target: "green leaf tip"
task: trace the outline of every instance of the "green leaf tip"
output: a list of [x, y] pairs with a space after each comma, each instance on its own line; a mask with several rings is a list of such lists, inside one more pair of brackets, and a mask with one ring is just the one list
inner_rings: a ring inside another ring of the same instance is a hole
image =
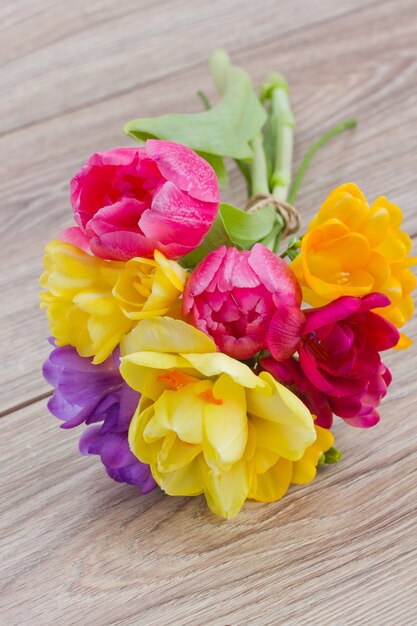
[[358, 121], [355, 119], [349, 119], [340, 123], [327, 131], [316, 141], [311, 145], [304, 157], [291, 186], [288, 197], [288, 201], [290, 204], [294, 204], [301, 184], [311, 162], [317, 152], [333, 138], [348, 129], [356, 128]]
[[271, 99], [273, 91], [276, 89], [282, 89], [289, 93], [289, 89], [288, 84], [285, 78], [282, 74], [276, 72], [272, 72], [267, 78], [260, 86], [260, 98], [261, 102], [265, 102]]
[[128, 122], [124, 128], [124, 132], [140, 142], [150, 138], [163, 139], [181, 143], [196, 151], [222, 157], [228, 157], [250, 161], [253, 156], [250, 142], [260, 131], [266, 120], [266, 112], [256, 96], [250, 77], [242, 68], [233, 65], [224, 50], [215, 50], [210, 57], [210, 66], [215, 82], [222, 97], [216, 105], [206, 111], [188, 114], [169, 114], [158, 117], [135, 119]]

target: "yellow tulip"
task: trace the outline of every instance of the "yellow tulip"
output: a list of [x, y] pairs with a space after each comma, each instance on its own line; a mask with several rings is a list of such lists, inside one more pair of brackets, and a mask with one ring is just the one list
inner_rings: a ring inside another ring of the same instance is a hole
[[[309, 226], [302, 240], [300, 253], [291, 266], [302, 286], [304, 300], [314, 306], [321, 306], [342, 296], [362, 296], [374, 292], [382, 292], [390, 298], [391, 306], [376, 311], [400, 329], [411, 316], [415, 307], [410, 293], [416, 285], [416, 280], [409, 268], [416, 263], [417, 258], [408, 256], [411, 249], [411, 238], [401, 229], [402, 215], [399, 207], [380, 196], [370, 207], [365, 197], [355, 184], [347, 183], [334, 190], [329, 196]], [[407, 347], [411, 342], [403, 334], [398, 347]]]
[[120, 342], [121, 338], [137, 324], [138, 320], [165, 314], [183, 291], [185, 280], [185, 272], [176, 262], [167, 260], [159, 251], [155, 251], [155, 259], [135, 258], [127, 262], [109, 261], [90, 255], [70, 244], [59, 241], [52, 241], [46, 247], [44, 261], [45, 270], [40, 279], [40, 285], [48, 291], [40, 293], [41, 306], [46, 308], [51, 331], [58, 345], [73, 345], [80, 355], [86, 357], [94, 356], [94, 363], [102, 363]]
[[312, 416], [304, 404], [290, 391], [265, 372], [255, 375], [245, 364], [216, 351], [215, 343], [203, 333], [182, 321], [165, 317], [142, 321], [122, 341], [121, 373], [129, 385], [143, 395], [130, 425], [129, 442], [133, 452], [142, 462], [150, 464], [154, 478], [167, 494], [192, 496], [204, 493], [211, 511], [225, 518], [231, 518], [237, 514], [248, 496], [257, 500], [276, 500], [284, 494], [294, 473], [293, 483], [311, 479], [321, 453], [311, 452], [317, 437]]

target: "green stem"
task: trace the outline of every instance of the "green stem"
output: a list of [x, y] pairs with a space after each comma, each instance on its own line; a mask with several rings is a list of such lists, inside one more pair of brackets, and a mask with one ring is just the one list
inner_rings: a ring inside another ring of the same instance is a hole
[[311, 146], [305, 155], [292, 184], [290, 190], [288, 197], [288, 201], [291, 205], [295, 202], [301, 183], [311, 162], [318, 150], [333, 138], [347, 129], [353, 128], [357, 125], [357, 121], [354, 119], [350, 119], [339, 124], [325, 133]]
[[266, 158], [263, 143], [263, 137], [261, 132], [252, 140], [251, 144], [254, 155], [253, 161], [251, 164], [251, 187], [253, 195], [262, 194], [269, 194], [269, 188]]
[[197, 95], [200, 99], [205, 109], [205, 110], [209, 110], [211, 107], [210, 103], [206, 95], [202, 90], [198, 90], [197, 93]]
[[209, 63], [211, 72], [216, 85], [220, 93], [223, 93], [225, 89], [227, 81], [227, 74], [231, 65], [229, 55], [225, 50], [221, 49], [217, 49], [209, 56]]
[[274, 117], [276, 126], [276, 146], [273, 172], [270, 181], [273, 195], [281, 200], [287, 200], [288, 192], [291, 181], [291, 177], [293, 153], [293, 137], [295, 124], [295, 120], [292, 112], [289, 97], [288, 88], [285, 82], [272, 90], [271, 97], [271, 112]]

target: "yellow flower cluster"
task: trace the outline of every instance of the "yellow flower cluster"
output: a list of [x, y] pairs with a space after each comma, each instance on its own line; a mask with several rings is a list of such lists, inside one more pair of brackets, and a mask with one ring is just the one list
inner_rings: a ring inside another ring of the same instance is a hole
[[170, 495], [196, 495], [204, 493], [211, 511], [227, 519], [236, 515], [247, 498], [263, 501], [275, 501], [284, 495], [291, 482], [302, 483], [313, 480], [319, 458], [333, 443], [331, 432], [314, 426], [313, 418], [304, 404], [289, 390], [277, 382], [266, 372], [256, 375], [244, 364], [217, 351], [214, 342], [204, 334], [182, 321], [166, 317], [143, 321], [121, 341], [122, 354], [121, 373], [129, 385], [143, 395], [132, 421], [129, 432], [129, 443], [134, 454], [144, 463], [149, 463], [154, 477], [163, 490]]
[[[412, 239], [401, 229], [402, 215], [399, 207], [380, 196], [370, 207], [359, 188], [354, 183], [347, 183], [334, 190], [329, 196], [316, 216], [309, 225], [307, 233], [303, 236], [300, 253], [291, 266], [302, 287], [304, 300], [314, 306], [321, 306], [342, 296], [362, 296], [374, 292], [383, 293], [391, 299], [391, 305], [376, 311], [400, 329], [411, 316], [415, 307], [410, 293], [416, 285], [416, 280], [409, 268], [416, 263], [416, 257], [409, 257]], [[407, 348], [411, 341], [402, 334], [398, 347]]]
[[46, 307], [51, 331], [58, 345], [73, 345], [82, 357], [94, 357], [93, 363], [101, 363], [108, 357], [120, 342], [121, 338], [135, 326], [139, 320], [162, 315], [167, 312], [183, 291], [186, 273], [176, 262], [167, 260], [157, 249], [153, 260], [142, 258], [133, 258], [127, 262], [109, 261], [90, 255], [70, 244], [55, 240], [46, 246], [44, 261], [45, 270], [40, 279], [40, 285], [48, 291], [40, 293], [41, 306]]

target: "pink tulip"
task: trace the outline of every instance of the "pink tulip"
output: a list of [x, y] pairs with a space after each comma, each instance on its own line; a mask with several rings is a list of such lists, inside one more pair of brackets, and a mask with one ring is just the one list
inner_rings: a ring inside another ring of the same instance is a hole
[[[297, 315], [301, 298], [300, 289], [294, 275], [286, 263], [261, 244], [256, 244], [251, 251], [239, 251], [235, 248], [222, 247], [212, 252], [195, 268], [185, 289], [183, 297], [183, 310], [185, 315], [190, 314], [191, 323], [211, 337], [221, 351], [237, 359], [248, 359], [267, 347], [269, 326], [273, 324], [278, 309], [288, 315]], [[292, 355], [298, 342], [298, 337], [293, 346], [286, 345], [288, 356]]]
[[[384, 396], [391, 381], [391, 375], [388, 369], [381, 361], [379, 352], [394, 347], [399, 341], [399, 331], [389, 322], [371, 310], [389, 305], [390, 301], [385, 295], [374, 293], [361, 298], [346, 296], [338, 299], [323, 307], [304, 311], [304, 324], [298, 318], [292, 327], [284, 317], [275, 318], [274, 327], [270, 335], [269, 348], [275, 360], [284, 362], [279, 366], [275, 366], [272, 359], [265, 359], [261, 364], [279, 380], [297, 386], [311, 410], [318, 416], [317, 403], [323, 408], [325, 395], [331, 411], [352, 425], [362, 427], [371, 427], [379, 421], [379, 415], [376, 409]], [[292, 365], [288, 368], [287, 353], [283, 348], [282, 333], [285, 333], [291, 346], [298, 336], [299, 367]], [[315, 407], [311, 404], [312, 388], [317, 391], [314, 401]]]
[[168, 258], [178, 258], [187, 254], [199, 245], [210, 228], [217, 214], [219, 201], [219, 190], [215, 172], [205, 160], [185, 146], [167, 141], [148, 140], [144, 147], [120, 148], [93, 154], [71, 181], [71, 200], [77, 225], [63, 232], [62, 239], [105, 259], [127, 260], [136, 256], [152, 257], [155, 249], [161, 250]]

